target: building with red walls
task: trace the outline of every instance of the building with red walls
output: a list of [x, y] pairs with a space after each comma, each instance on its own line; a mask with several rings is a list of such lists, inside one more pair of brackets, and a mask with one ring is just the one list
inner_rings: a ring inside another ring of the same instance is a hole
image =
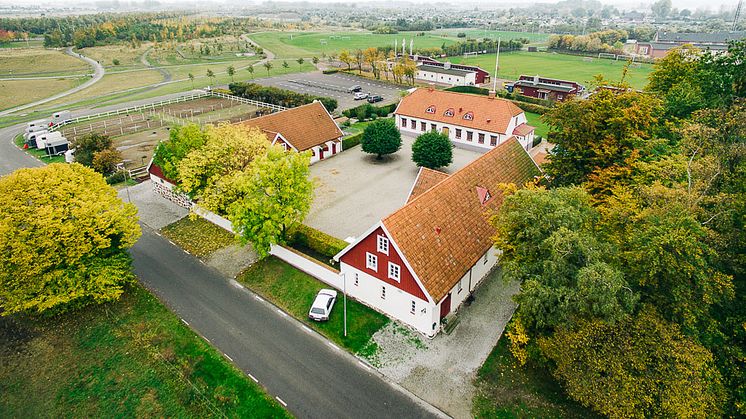
[[440, 331], [442, 319], [457, 310], [497, 263], [499, 251], [493, 247], [492, 237], [495, 231], [488, 221], [491, 214], [499, 208], [503, 200], [501, 184], [511, 183], [521, 187], [539, 175], [540, 171], [518, 140], [512, 137], [450, 176], [430, 169], [421, 169], [405, 205], [370, 228], [336, 256], [347, 292], [352, 297], [412, 327], [430, 338]]

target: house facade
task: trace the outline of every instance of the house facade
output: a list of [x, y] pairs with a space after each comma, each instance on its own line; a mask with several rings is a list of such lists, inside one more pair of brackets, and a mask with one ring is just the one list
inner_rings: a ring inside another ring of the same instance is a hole
[[499, 208], [503, 200], [500, 184], [511, 183], [520, 187], [534, 179], [540, 172], [525, 150], [514, 137], [483, 155], [451, 176], [427, 169], [421, 170], [405, 205], [370, 228], [336, 256], [347, 292], [352, 297], [381, 312], [406, 324], [429, 337], [433, 337], [441, 330], [442, 320], [457, 310], [497, 264], [500, 252], [492, 245], [493, 228], [489, 223], [489, 215]]
[[[463, 70], [475, 73], [474, 80], [474, 84], [477, 85], [489, 82], [491, 77], [489, 72], [477, 66], [439, 61], [433, 58], [416, 54], [414, 55], [406, 55], [412, 60], [418, 65], [426, 65], [434, 67], [446, 68], [447, 67], [451, 69]], [[390, 71], [394, 67], [395, 61], [388, 60], [387, 65]], [[401, 54], [397, 54], [397, 59], [406, 56]]]
[[584, 90], [583, 86], [575, 82], [571, 81], [547, 78], [538, 76], [533, 76], [521, 75], [517, 81], [513, 83], [513, 90], [518, 93], [524, 96], [531, 97], [543, 100], [548, 100], [556, 102], [560, 102], [568, 100], [576, 96]]
[[437, 83], [452, 86], [472, 86], [476, 84], [476, 72], [468, 70], [459, 69], [451, 67], [450, 63], [445, 63], [444, 67], [428, 64], [422, 64], [417, 67], [417, 71], [414, 78], [419, 81]]
[[401, 132], [416, 135], [433, 130], [443, 133], [457, 146], [480, 151], [486, 151], [495, 147], [514, 136], [527, 151], [531, 147], [534, 137], [534, 127], [528, 125], [525, 113], [510, 101], [494, 97], [443, 91], [427, 88], [419, 88], [402, 99], [394, 112], [397, 126]]
[[342, 151], [342, 138], [344, 134], [323, 105], [318, 100], [311, 103], [242, 122], [242, 124], [259, 128], [265, 133], [272, 144], [278, 144], [287, 150], [294, 150], [300, 152], [311, 151], [311, 164], [333, 156]]
[[738, 31], [728, 32], [724, 31], [709, 33], [679, 33], [662, 31], [658, 31], [655, 35], [653, 40], [649, 42], [637, 42], [635, 50], [635, 54], [655, 58], [662, 58], [672, 49], [686, 44], [690, 44], [697, 48], [714, 52], [719, 52], [727, 50], [728, 42], [736, 40], [740, 40], [746, 38], [746, 31]]

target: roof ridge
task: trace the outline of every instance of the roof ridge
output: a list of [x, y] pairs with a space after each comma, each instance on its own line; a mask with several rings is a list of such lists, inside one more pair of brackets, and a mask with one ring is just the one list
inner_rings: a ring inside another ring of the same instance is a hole
[[466, 169], [474, 165], [486, 156], [501, 148], [505, 145], [514, 142], [518, 143], [518, 141], [513, 135], [509, 139], [485, 153], [478, 158], [472, 161], [454, 173], [450, 175], [420, 194], [395, 211], [384, 218], [380, 221], [383, 223], [398, 213], [402, 211], [407, 207], [415, 202], [422, 197], [427, 195], [433, 191], [436, 187], [440, 187], [450, 181], [452, 182], [456, 177], [457, 174], [465, 172]]

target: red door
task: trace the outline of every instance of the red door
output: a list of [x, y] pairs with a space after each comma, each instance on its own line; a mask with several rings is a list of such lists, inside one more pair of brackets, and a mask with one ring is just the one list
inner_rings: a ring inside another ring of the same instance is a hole
[[319, 159], [322, 160], [324, 159], [324, 151], [323, 147], [319, 149]]
[[445, 298], [441, 304], [440, 313], [440, 319], [442, 319], [447, 316], [450, 312], [451, 306], [451, 294], [449, 293], [446, 298]]
[[336, 143], [332, 143], [331, 148], [331, 153], [332, 155], [336, 154]]

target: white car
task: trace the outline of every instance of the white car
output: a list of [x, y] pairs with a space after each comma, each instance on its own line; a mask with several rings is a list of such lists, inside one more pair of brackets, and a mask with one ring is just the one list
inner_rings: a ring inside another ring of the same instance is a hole
[[321, 289], [318, 293], [309, 312], [309, 318], [316, 321], [324, 321], [328, 320], [337, 297], [337, 291], [329, 289]]
[[356, 92], [354, 95], [354, 100], [362, 100], [367, 98], [368, 97], [368, 93], [360, 92]]

